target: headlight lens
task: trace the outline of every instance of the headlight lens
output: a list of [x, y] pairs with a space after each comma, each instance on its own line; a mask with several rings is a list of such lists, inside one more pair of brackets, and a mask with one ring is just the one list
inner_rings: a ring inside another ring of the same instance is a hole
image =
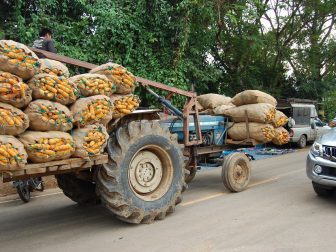
[[311, 148], [311, 153], [316, 156], [323, 156], [323, 154], [322, 145], [320, 143], [316, 142], [315, 141]]

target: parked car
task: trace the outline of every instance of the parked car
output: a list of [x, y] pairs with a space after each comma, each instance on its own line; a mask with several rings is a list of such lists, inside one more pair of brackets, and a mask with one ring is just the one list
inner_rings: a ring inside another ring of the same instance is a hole
[[312, 184], [315, 191], [319, 196], [328, 196], [332, 195], [336, 187], [336, 127], [325, 134], [315, 141], [311, 148], [307, 158], [306, 169], [307, 176], [312, 180]]
[[313, 142], [319, 137], [331, 129], [327, 124], [322, 122], [317, 116], [317, 112], [316, 107], [314, 101], [299, 99], [287, 99], [279, 102], [277, 109], [285, 113], [290, 119], [287, 128], [290, 134], [291, 139], [290, 140], [291, 143], [295, 143], [300, 148], [305, 148], [308, 142]]

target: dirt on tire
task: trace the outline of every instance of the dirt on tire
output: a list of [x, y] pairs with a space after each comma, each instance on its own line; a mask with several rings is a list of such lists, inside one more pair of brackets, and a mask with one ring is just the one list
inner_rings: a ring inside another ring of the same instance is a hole
[[[107, 148], [109, 156], [109, 163], [102, 166], [97, 173], [96, 184], [96, 191], [106, 208], [123, 221], [130, 223], [151, 223], [155, 220], [164, 218], [175, 210], [175, 206], [182, 201], [181, 193], [185, 190], [186, 186], [184, 179], [184, 158], [182, 152], [182, 147], [177, 141], [177, 136], [170, 133], [168, 129], [162, 128], [158, 122], [152, 121], [132, 121], [116, 130], [114, 134], [110, 136]], [[167, 188], [162, 188], [166, 191], [163, 195], [151, 200], [136, 192], [132, 186], [129, 178], [130, 170], [130, 164], [139, 151], [147, 148], [149, 146], [156, 146], [164, 151], [168, 155], [167, 158], [172, 160], [173, 176], [170, 183], [167, 183]]]

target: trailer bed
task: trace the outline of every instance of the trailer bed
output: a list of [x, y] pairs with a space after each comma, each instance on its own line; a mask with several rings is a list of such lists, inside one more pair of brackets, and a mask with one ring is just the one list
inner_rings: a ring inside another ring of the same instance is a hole
[[8, 182], [17, 180], [21, 180], [33, 177], [40, 177], [59, 174], [63, 173], [67, 173], [78, 172], [82, 170], [89, 169], [93, 166], [98, 165], [104, 164], [108, 162], [108, 155], [104, 153], [105, 154], [98, 155], [93, 157], [83, 158], [73, 158], [62, 160], [36, 164], [27, 164], [24, 168], [19, 170], [3, 171], [2, 176], [3, 182]]

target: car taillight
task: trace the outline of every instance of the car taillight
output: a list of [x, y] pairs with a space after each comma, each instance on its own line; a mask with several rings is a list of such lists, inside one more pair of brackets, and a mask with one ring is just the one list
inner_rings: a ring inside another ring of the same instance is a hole
[[291, 128], [289, 132], [290, 137], [293, 137], [294, 133], [294, 132]]

